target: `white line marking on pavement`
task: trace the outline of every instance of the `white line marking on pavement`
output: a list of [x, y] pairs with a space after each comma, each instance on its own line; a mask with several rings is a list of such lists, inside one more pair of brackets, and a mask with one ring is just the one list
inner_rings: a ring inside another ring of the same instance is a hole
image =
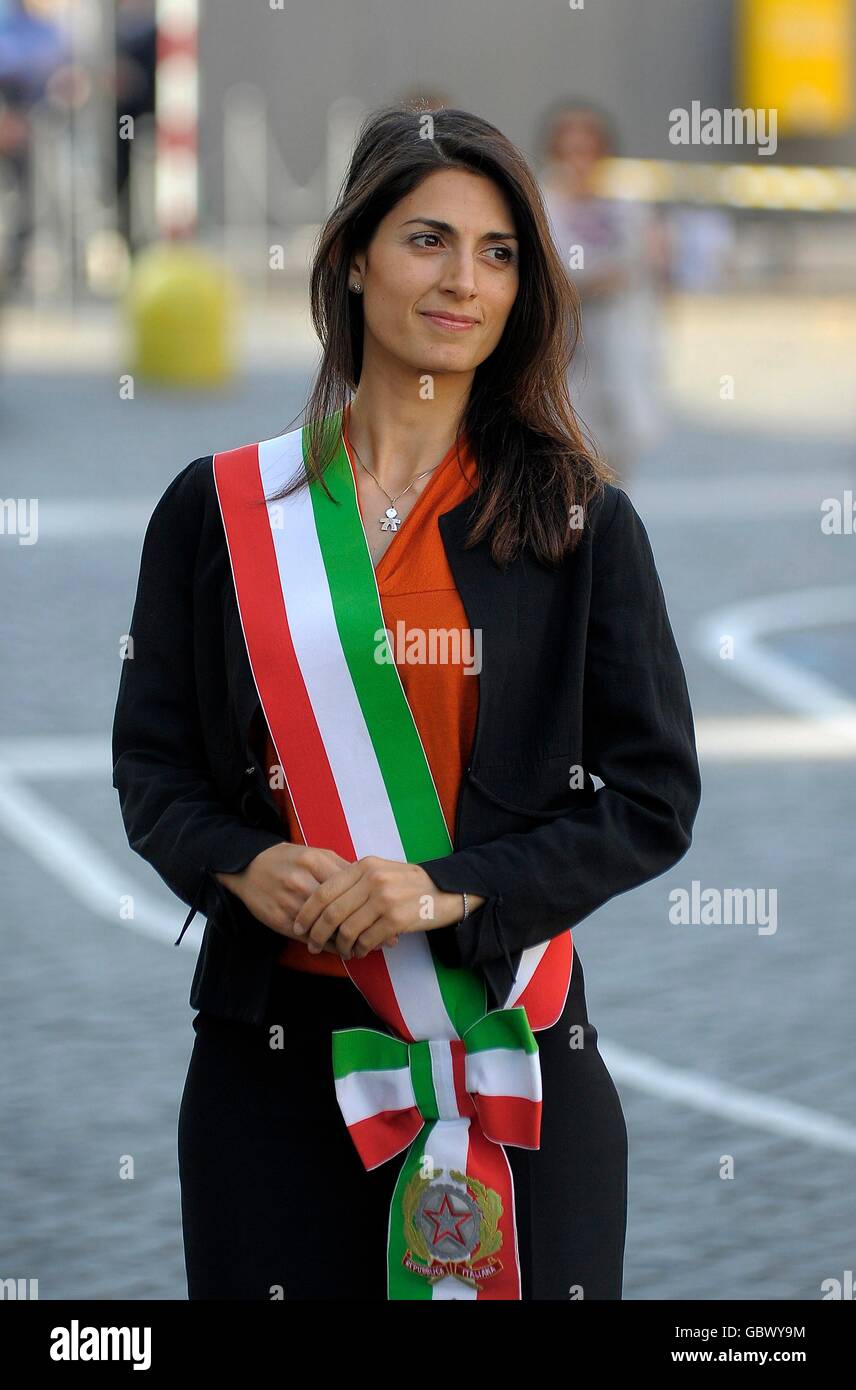
[[[61, 883], [83, 906], [114, 926], [131, 929], [165, 943], [173, 944], [179, 932], [184, 915], [164, 910], [145, 890], [130, 887], [127, 877], [121, 876], [105, 853], [45, 799], [34, 794], [0, 768], [0, 830]], [[133, 919], [119, 918], [120, 900], [131, 894], [135, 915]]]
[[613, 1078], [661, 1099], [680, 1103], [727, 1120], [841, 1152], [856, 1154], [856, 1126], [800, 1105], [747, 1090], [710, 1078], [702, 1073], [669, 1065], [642, 1055], [615, 1043], [605, 1043], [599, 1036], [598, 1047]]
[[[816, 719], [762, 714], [750, 716], [720, 717], [700, 717], [694, 722], [700, 760], [712, 762], [772, 761], [797, 758], [822, 761], [856, 758], [856, 725], [853, 718], [837, 719]], [[97, 736], [70, 736], [24, 737], [0, 740], [0, 770], [28, 781], [93, 777], [112, 779], [110, 741]]]
[[[822, 722], [830, 737], [840, 741], [842, 748], [856, 748], [856, 701], [827, 680], [807, 670], [781, 654], [765, 648], [762, 639], [775, 633], [840, 624], [853, 624], [856, 619], [856, 588], [843, 586], [800, 590], [764, 596], [714, 611], [697, 624], [694, 638], [697, 649], [711, 665], [797, 714]], [[734, 639], [734, 658], [726, 660], [718, 656], [723, 637]]]
[[147, 525], [159, 497], [159, 493], [150, 498], [105, 499], [98, 496], [88, 499], [39, 498], [38, 527], [39, 540], [88, 540], [93, 537], [137, 537], [141, 542]]
[[27, 779], [93, 777], [105, 778], [112, 783], [111, 741], [101, 736], [70, 735], [37, 737], [25, 736], [0, 740], [0, 776], [6, 774]]
[[829, 497], [841, 498], [845, 490], [854, 486], [853, 474], [846, 472], [814, 476], [788, 476], [778, 472], [749, 474], [662, 477], [643, 479], [627, 485], [628, 494], [642, 517], [656, 522], [695, 521], [737, 522], [757, 518], [769, 519], [815, 512], [820, 535], [821, 503]]
[[695, 721], [697, 747], [701, 762], [748, 762], [788, 760], [837, 761], [856, 758], [856, 719], [814, 719], [765, 715], [740, 717], [702, 717]]

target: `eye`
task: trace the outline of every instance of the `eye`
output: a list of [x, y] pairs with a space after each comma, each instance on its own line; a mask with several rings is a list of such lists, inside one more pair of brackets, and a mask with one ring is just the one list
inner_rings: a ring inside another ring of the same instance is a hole
[[[487, 249], [494, 251], [500, 251], [505, 253], [504, 258], [498, 263], [510, 265], [516, 262], [517, 256], [510, 246], [502, 245], [498, 245]], [[416, 233], [409, 237], [408, 241], [414, 243], [420, 241], [424, 238], [433, 238], [435, 242], [441, 241], [441, 237], [439, 233], [432, 232]]]

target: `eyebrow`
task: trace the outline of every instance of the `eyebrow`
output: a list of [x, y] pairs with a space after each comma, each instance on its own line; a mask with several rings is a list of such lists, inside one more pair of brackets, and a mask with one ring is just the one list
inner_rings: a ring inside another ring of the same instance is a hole
[[[458, 234], [457, 229], [447, 222], [424, 217], [410, 219], [399, 225], [404, 226], [414, 223], [419, 223], [450, 234], [454, 236]], [[491, 231], [483, 234], [479, 240], [488, 240], [509, 239], [518, 240], [517, 236], [511, 232]]]

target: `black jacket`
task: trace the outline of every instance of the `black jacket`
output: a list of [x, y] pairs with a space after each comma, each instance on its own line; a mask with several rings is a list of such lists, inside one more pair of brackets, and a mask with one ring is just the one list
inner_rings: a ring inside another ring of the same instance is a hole
[[[462, 548], [476, 494], [439, 517], [441, 537], [471, 627], [481, 630], [482, 650], [477, 728], [459, 796], [452, 854], [421, 864], [441, 891], [469, 890], [488, 899], [462, 923], [432, 930], [431, 941], [446, 962], [482, 969], [493, 1008], [506, 997], [522, 950], [574, 926], [610, 899], [665, 872], [687, 853], [700, 797], [700, 778], [688, 690], [645, 527], [625, 492], [609, 484], [591, 509], [579, 548], [559, 570], [549, 571], [527, 551], [503, 573], [491, 560], [487, 543]], [[127, 659], [123, 661], [113, 728], [113, 777], [129, 842], [191, 910], [180, 935], [198, 910], [208, 918], [190, 994], [190, 1007], [259, 1024], [263, 1019], [271, 975], [285, 939], [260, 922], [213, 877], [215, 871], [239, 872], [260, 852], [288, 837], [251, 740], [260, 707], [245, 647], [213, 476], [212, 455], [195, 459], [170, 483], [154, 510], [145, 535]]]

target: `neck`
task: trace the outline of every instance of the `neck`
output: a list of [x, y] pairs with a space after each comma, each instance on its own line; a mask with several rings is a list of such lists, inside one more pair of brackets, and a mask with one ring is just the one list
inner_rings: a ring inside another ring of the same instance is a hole
[[434, 376], [434, 399], [420, 399], [420, 384], [427, 372], [384, 370], [383, 376], [364, 365], [360, 382], [349, 408], [348, 437], [362, 463], [368, 467], [385, 490], [393, 496], [405, 488], [414, 478], [439, 464], [454, 442], [472, 382], [472, 372]]

